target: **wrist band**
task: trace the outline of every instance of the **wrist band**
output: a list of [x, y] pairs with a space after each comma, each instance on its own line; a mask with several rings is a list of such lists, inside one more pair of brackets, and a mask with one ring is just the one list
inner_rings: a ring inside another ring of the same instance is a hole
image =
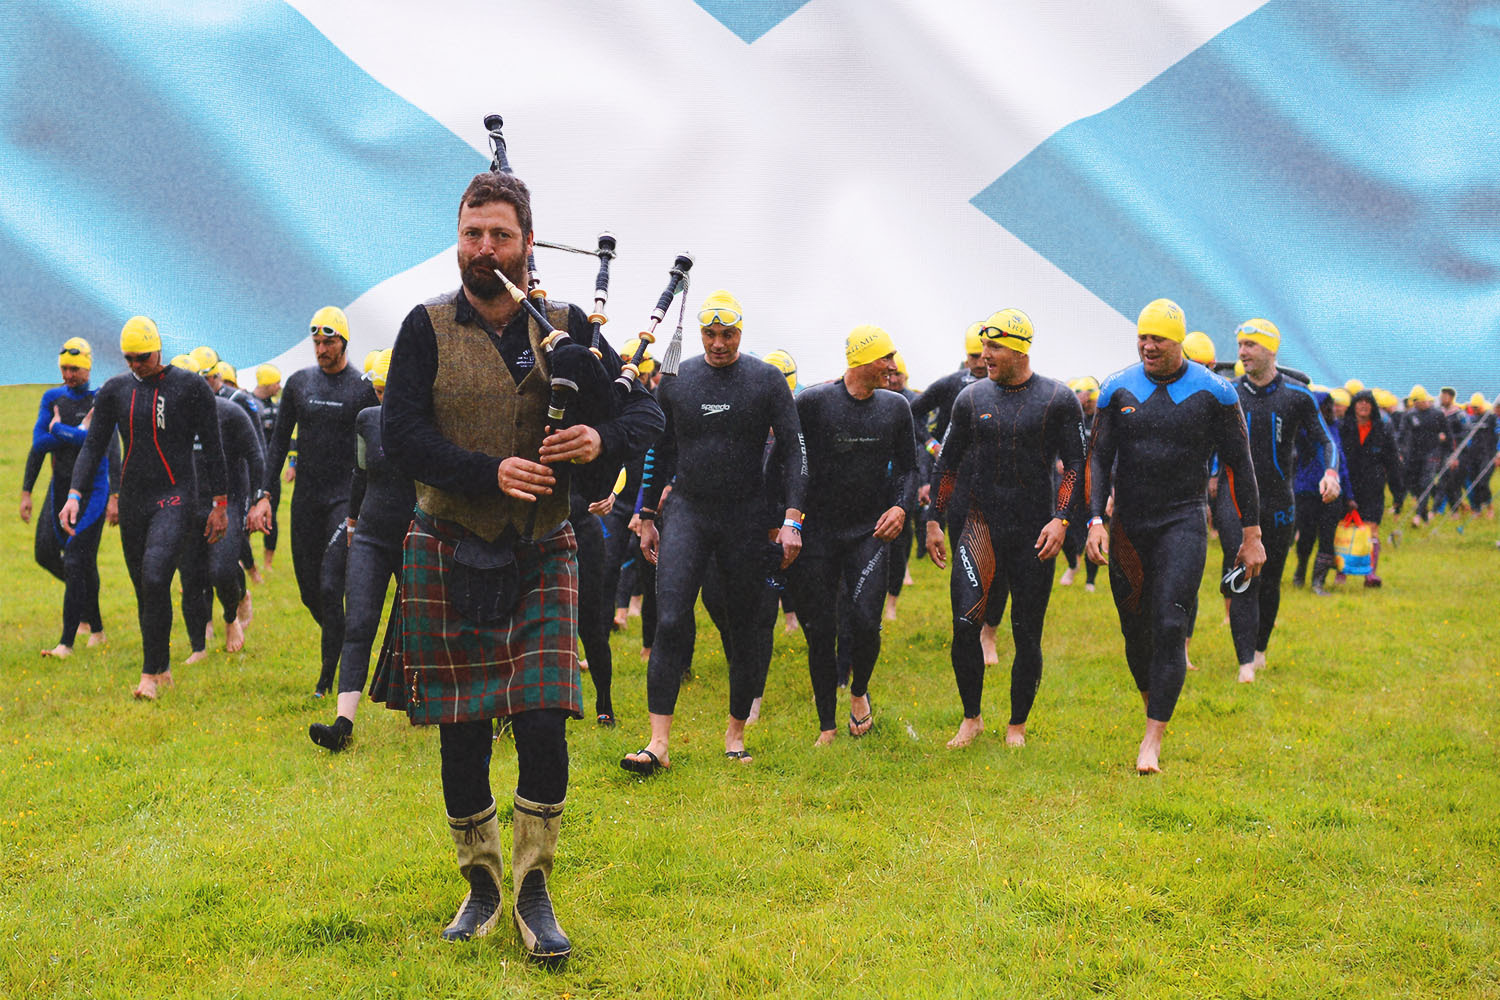
[[1088, 527], [1092, 527], [1096, 525], [1102, 525], [1104, 522], [1102, 517], [1095, 516], [1090, 519], [1088, 523]]
[[70, 489], [67, 495], [69, 499], [81, 500], [81, 491]]
[[220, 495], [213, 498], [213, 506], [215, 509], [227, 507], [227, 495]]
[[803, 527], [803, 523], [790, 518], [786, 518], [783, 523], [783, 526], [792, 528], [801, 534]]
[[658, 511], [649, 509], [643, 508], [637, 512], [637, 515], [641, 520], [650, 521], [657, 519]]

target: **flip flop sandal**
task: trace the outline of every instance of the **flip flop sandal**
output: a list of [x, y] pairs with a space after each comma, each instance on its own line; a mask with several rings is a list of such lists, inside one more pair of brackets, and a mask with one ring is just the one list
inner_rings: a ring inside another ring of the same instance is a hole
[[736, 751], [726, 750], [724, 753], [725, 758], [734, 760], [741, 763], [748, 763], [753, 761], [753, 757], [749, 751], [744, 749]]
[[861, 732], [855, 732], [857, 728], [870, 724], [873, 717], [873, 699], [866, 695], [869, 708], [868, 714], [862, 718], [856, 718], [852, 711], [849, 714], [849, 730], [851, 737], [860, 738], [866, 735], [873, 729], [873, 725]]
[[596, 724], [601, 727], [608, 728], [614, 728], [616, 725], [616, 719], [611, 713], [599, 713], [596, 717]]
[[670, 764], [662, 764], [657, 756], [651, 750], [643, 748], [636, 753], [650, 759], [644, 761], [632, 759], [628, 756], [621, 759], [620, 766], [627, 771], [644, 776], [652, 776], [660, 771], [669, 769]]

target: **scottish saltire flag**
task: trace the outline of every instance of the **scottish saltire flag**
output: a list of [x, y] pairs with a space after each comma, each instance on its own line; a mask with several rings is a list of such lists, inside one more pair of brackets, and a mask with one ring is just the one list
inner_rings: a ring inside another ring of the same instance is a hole
[[[846, 331], [864, 322], [888, 328], [921, 385], [958, 363], [966, 324], [1008, 305], [1026, 309], [1036, 325], [1035, 367], [1051, 375], [1102, 374], [1134, 359], [1133, 316], [1147, 300], [1168, 294], [1229, 354], [1238, 321], [1263, 315], [1282, 327], [1284, 360], [1327, 382], [1353, 376], [1403, 393], [1413, 381], [1500, 391], [1500, 195], [1496, 191], [1500, 15], [1493, 4], [1135, 0], [1098, 4], [816, 0], [661, 0], [351, 4], [327, 0], [149, 3], [37, 1], [0, 8], [0, 283], [13, 350], [5, 381], [54, 381], [56, 346], [70, 334], [92, 339], [101, 375], [121, 370], [113, 347], [122, 320], [138, 311], [158, 319], [170, 352], [209, 342], [234, 364], [310, 364], [306, 319], [327, 303], [350, 312], [353, 354], [388, 344], [412, 304], [453, 286], [456, 201], [468, 177], [488, 164], [482, 117], [502, 113], [515, 170], [532, 185], [538, 237], [588, 247], [603, 228], [619, 237], [607, 332], [622, 341], [641, 328], [676, 252], [696, 254], [690, 308], [713, 288], [730, 288], [746, 304], [746, 347], [791, 350], [808, 379], [838, 375]], [[587, 258], [541, 252], [543, 282], [553, 296], [588, 303], [594, 270]]]

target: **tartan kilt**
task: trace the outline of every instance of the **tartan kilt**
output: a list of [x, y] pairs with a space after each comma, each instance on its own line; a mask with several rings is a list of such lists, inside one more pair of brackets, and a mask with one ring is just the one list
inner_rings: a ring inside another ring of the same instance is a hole
[[577, 649], [578, 575], [575, 534], [567, 522], [545, 539], [513, 546], [519, 575], [518, 601], [508, 621], [486, 626], [462, 617], [452, 603], [448, 585], [456, 544], [471, 534], [456, 523], [433, 518], [419, 510], [404, 542], [402, 580], [389, 632], [372, 687], [372, 696], [393, 708], [404, 708], [413, 726], [492, 719], [534, 709], [562, 709], [582, 719], [582, 704]]

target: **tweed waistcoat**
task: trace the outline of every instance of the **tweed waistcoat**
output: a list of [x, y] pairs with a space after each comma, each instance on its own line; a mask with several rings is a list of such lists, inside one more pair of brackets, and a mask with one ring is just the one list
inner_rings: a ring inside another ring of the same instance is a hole
[[[491, 336], [480, 325], [457, 323], [453, 294], [424, 303], [434, 331], [439, 359], [433, 385], [433, 409], [436, 426], [445, 438], [462, 448], [503, 459], [514, 455], [537, 462], [547, 417], [550, 375], [542, 344], [543, 332], [535, 320], [528, 317], [528, 332], [535, 364], [518, 385]], [[473, 496], [445, 491], [417, 482], [417, 505], [429, 515], [457, 523], [487, 541], [494, 541], [509, 527], [522, 534], [533, 508], [538, 508], [532, 537], [545, 538], [568, 518], [569, 509], [569, 472], [566, 465], [553, 470], [558, 479], [551, 495], [532, 503], [500, 494]], [[567, 329], [568, 304], [548, 301], [545, 308], [550, 322], [558, 329]]]

